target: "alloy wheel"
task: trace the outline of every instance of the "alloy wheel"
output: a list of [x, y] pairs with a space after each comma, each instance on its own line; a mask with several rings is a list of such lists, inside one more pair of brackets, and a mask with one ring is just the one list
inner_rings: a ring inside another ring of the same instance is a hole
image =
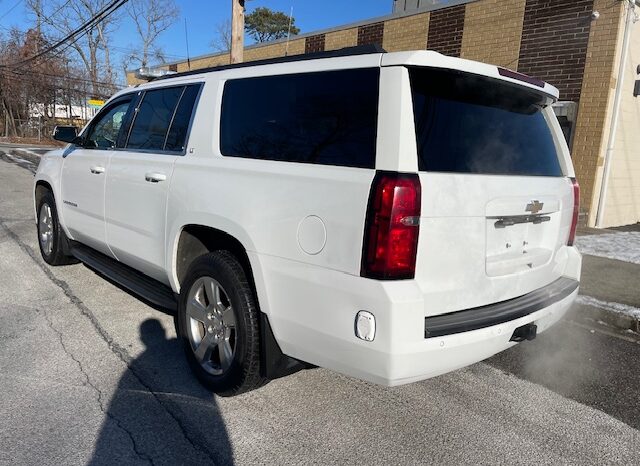
[[47, 256], [51, 254], [53, 249], [53, 237], [54, 233], [52, 212], [50, 206], [45, 202], [41, 207], [39, 215], [38, 225], [39, 229], [39, 240], [42, 249]]
[[228, 294], [220, 284], [212, 278], [205, 276], [196, 280], [189, 291], [186, 309], [186, 327], [191, 347], [197, 360], [204, 370], [213, 375], [222, 375], [228, 370], [235, 356], [236, 338], [236, 319]]

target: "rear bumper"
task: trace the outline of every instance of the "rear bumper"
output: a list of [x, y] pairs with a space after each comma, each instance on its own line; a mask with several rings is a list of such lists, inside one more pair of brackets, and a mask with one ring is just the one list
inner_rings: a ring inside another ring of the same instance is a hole
[[547, 308], [570, 295], [579, 287], [579, 281], [566, 277], [562, 277], [547, 286], [522, 296], [505, 301], [489, 305], [446, 314], [429, 317], [425, 317], [425, 338], [432, 338], [465, 332], [498, 325], [529, 315], [537, 311]]
[[[283, 353], [294, 358], [348, 375], [383, 385], [393, 386], [422, 380], [461, 368], [487, 358], [516, 344], [510, 340], [515, 328], [534, 322], [541, 333], [557, 322], [568, 311], [578, 292], [577, 283], [579, 279], [581, 258], [575, 248], [566, 248], [569, 259], [566, 264], [564, 285], [545, 300], [541, 300], [525, 314], [509, 313], [508, 319], [488, 323], [479, 328], [425, 338], [425, 303], [428, 299], [414, 280], [387, 282], [366, 279], [335, 271], [268, 256], [249, 255], [255, 271], [259, 266], [261, 276], [255, 279], [261, 308], [268, 316], [276, 339]], [[376, 318], [376, 336], [370, 343], [359, 339], [354, 334], [354, 320], [359, 309], [371, 312]]]
[[559, 321], [570, 308], [578, 293], [577, 287], [573, 292], [563, 299], [554, 303], [547, 307], [522, 317], [500, 324], [476, 330], [439, 337], [426, 339], [422, 348], [415, 352], [398, 357], [392, 357], [390, 364], [395, 368], [393, 378], [378, 382], [391, 386], [413, 382], [432, 377], [479, 362], [492, 356], [517, 344], [509, 340], [517, 328], [530, 323], [536, 324], [538, 333], [543, 332]]

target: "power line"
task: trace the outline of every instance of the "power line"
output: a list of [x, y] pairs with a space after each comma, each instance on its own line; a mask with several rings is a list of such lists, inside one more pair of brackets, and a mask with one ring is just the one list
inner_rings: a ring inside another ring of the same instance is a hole
[[[128, 54], [139, 53], [140, 49], [138, 48], [109, 45], [109, 49], [123, 55]], [[9, 32], [14, 31], [23, 36], [27, 34], [28, 31], [25, 31], [0, 25], [0, 29], [2, 29]], [[187, 56], [163, 53], [162, 55], [166, 58], [180, 60], [185, 60]]]
[[0, 77], [19, 81], [23, 79], [31, 77], [30, 82], [40, 85], [45, 84], [40, 80], [35, 79], [39, 77], [51, 78], [51, 81], [59, 81], [63, 80], [72, 85], [85, 85], [94, 88], [97, 86], [108, 92], [114, 93], [125, 87], [111, 82], [99, 81], [80, 77], [76, 77], [63, 74], [55, 74], [43, 72], [38, 70], [22, 69], [6, 69], [4, 72], [0, 71]]
[[23, 0], [18, 0], [14, 5], [1, 16], [0, 15], [0, 20], [7, 16], [10, 13], [21, 3], [22, 3]]
[[[139, 52], [140, 50], [135, 48], [116, 46], [110, 46], [109, 48], [114, 50], [119, 51], [122, 53], [131, 52]], [[181, 59], [186, 59], [186, 56], [167, 54], [163, 53], [163, 56], [167, 58], [173, 58], [183, 60]]]
[[71, 46], [87, 33], [91, 30], [91, 28], [103, 20], [127, 2], [127, 0], [115, 0], [95, 15], [87, 22], [65, 37], [43, 51], [14, 65], [18, 65], [30, 62], [56, 49], [72, 38], [73, 40], [60, 52], [63, 52]]
[[[47, 15], [50, 19], [54, 17], [56, 15], [69, 4], [73, 0], [67, 0], [66, 2], [59, 7], [53, 12]], [[28, 31], [23, 31], [16, 28], [9, 28], [5, 26], [0, 25], [0, 28], [6, 30], [6, 31], [10, 31], [14, 30], [21, 35], [25, 35]], [[20, 2], [22, 1], [24, 0], [20, 0]], [[1, 3], [2, 0], [0, 0]]]
[[[123, 87], [112, 83], [96, 81], [84, 78], [50, 74], [33, 72], [27, 73], [16, 73], [12, 72], [6, 73], [7, 72], [0, 74], [0, 77], [3, 77], [7, 79], [22, 79], [22, 78], [35, 80], [39, 77], [54, 78], [50, 81], [55, 81], [56, 79], [63, 80], [80, 84], [95, 85], [113, 89], [114, 91], [122, 89]], [[40, 80], [40, 84], [47, 85]]]
[[48, 15], [49, 17], [50, 19], [63, 9], [70, 3], [71, 3], [71, 0], [68, 0], [58, 8], [52, 13]]
[[[80, 90], [74, 89], [69, 89], [63, 86], [59, 86], [49, 85], [46, 89], [51, 90], [69, 91], [75, 93], [83, 93], [83, 95], [89, 95], [93, 97], [100, 98], [107, 100], [114, 94], [109, 94], [105, 93], [89, 91], [85, 92]], [[40, 85], [43, 83], [32, 77], [22, 77], [6, 75], [4, 77], [5, 80], [14, 82], [19, 83], [31, 85]]]
[[30, 57], [15, 63], [7, 65], [0, 65], [0, 67], [10, 67], [22, 65], [35, 60], [53, 51], [63, 45], [70, 40], [72, 40], [63, 51], [72, 45], [85, 34], [94, 26], [105, 19], [126, 3], [129, 0], [114, 0], [95, 15], [88, 21], [54, 44], [48, 47], [42, 51]]
[[[97, 92], [91, 92], [81, 93], [77, 92], [74, 94], [78, 95], [89, 96], [93, 98], [96, 98], [104, 100], [108, 100], [113, 94], [109, 94]], [[18, 78], [9, 77], [8, 81], [18, 82], [22, 82], [26, 84], [33, 85], [39, 84], [36, 81], [28, 79], [26, 80], [21, 80]], [[51, 87], [47, 89], [51, 91], [57, 90], [60, 91], [65, 91], [68, 89], [61, 87]]]
[[[9, 71], [12, 75], [20, 77], [25, 75], [49, 77], [51, 78], [62, 79], [79, 82], [85, 84], [97, 85], [112, 88], [113, 90], [117, 90], [122, 89], [122, 86], [112, 83], [100, 81], [96, 81], [89, 79], [79, 77], [75, 77], [66, 75], [61, 75], [46, 73], [38, 71], [27, 70], [23, 70], [20, 73], [16, 71]], [[2, 76], [9, 76], [6, 73]]]
[[[54, 44], [41, 52], [33, 56], [17, 62], [5, 65], [0, 65], [0, 68], [15, 67], [19, 69], [24, 69], [22, 65], [26, 64], [50, 52], [52, 52], [71, 38], [77, 35], [68, 45], [54, 55], [61, 57], [66, 50], [72, 46], [94, 26], [116, 11], [119, 8], [125, 4], [128, 0], [115, 0], [99, 12], [91, 19], [64, 38], [59, 40]], [[137, 49], [114, 46], [109, 47], [123, 54], [131, 52], [131, 54], [139, 51]], [[73, 0], [68, 0], [48, 16], [53, 17], [70, 3]], [[165, 54], [166, 57], [183, 60], [185, 57], [177, 55]], [[10, 29], [0, 25], [0, 28], [10, 31]], [[26, 32], [17, 30], [20, 34], [26, 34]], [[22, 0], [19, 1], [12, 9], [16, 7]]]

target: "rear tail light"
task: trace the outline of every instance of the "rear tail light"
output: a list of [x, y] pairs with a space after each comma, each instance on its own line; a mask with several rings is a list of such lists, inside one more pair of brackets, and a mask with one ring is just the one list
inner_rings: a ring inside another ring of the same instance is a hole
[[421, 207], [421, 185], [417, 174], [402, 174], [391, 172], [378, 172], [374, 179], [370, 194], [365, 226], [361, 273], [363, 277], [388, 280], [393, 279], [407, 279], [414, 278], [416, 261]]
[[570, 178], [571, 182], [572, 182], [574, 202], [573, 207], [572, 221], [569, 236], [567, 243], [568, 246], [573, 246], [575, 239], [576, 232], [579, 216], [580, 192], [580, 188], [578, 183], [575, 178]]

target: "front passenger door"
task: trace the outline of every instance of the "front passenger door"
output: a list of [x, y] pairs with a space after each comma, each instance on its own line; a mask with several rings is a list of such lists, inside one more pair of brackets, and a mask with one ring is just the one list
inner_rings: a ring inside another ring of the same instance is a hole
[[61, 187], [62, 201], [58, 207], [61, 211], [63, 219], [71, 238], [108, 255], [113, 257], [107, 245], [106, 240], [104, 217], [105, 185], [110, 156], [124, 130], [132, 105], [133, 96], [129, 95], [116, 99], [105, 107], [93, 120], [81, 136], [84, 142], [81, 146], [71, 146], [63, 161]]

